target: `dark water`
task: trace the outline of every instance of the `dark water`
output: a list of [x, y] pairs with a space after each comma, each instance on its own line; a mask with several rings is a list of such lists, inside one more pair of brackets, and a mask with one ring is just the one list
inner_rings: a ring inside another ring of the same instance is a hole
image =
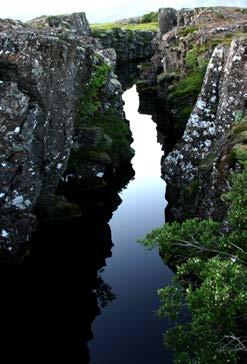
[[163, 263], [157, 251], [148, 252], [136, 241], [152, 229], [164, 223], [165, 193], [165, 184], [160, 178], [160, 160], [162, 155], [161, 147], [157, 142], [157, 134], [155, 125], [152, 121], [150, 116], [138, 114], [139, 101], [135, 86], [124, 93], [126, 118], [129, 120], [134, 139], [133, 147], [136, 153], [133, 162], [135, 173], [135, 178], [121, 194], [122, 203], [114, 214], [110, 224], [114, 245], [111, 258], [107, 260], [107, 265], [101, 275], [104, 280], [111, 286], [112, 292], [116, 295], [116, 299], [103, 309], [101, 315], [97, 317], [93, 325], [94, 338], [89, 345], [92, 364], [140, 364], [148, 364], [171, 363], [171, 356], [165, 351], [162, 341], [162, 336], [167, 324], [156, 317], [155, 312], [160, 304], [157, 295], [157, 289], [170, 283], [173, 274]]
[[121, 200], [118, 194], [121, 189], [133, 175], [130, 166], [125, 168], [121, 177], [108, 186], [85, 192], [72, 191], [68, 198], [78, 203], [83, 202], [83, 216], [65, 221], [53, 221], [40, 224], [31, 246], [31, 250], [22, 264], [14, 265], [0, 264], [0, 282], [1, 286], [0, 307], [0, 362], [6, 364], [15, 362], [17, 357], [19, 361], [35, 363], [40, 362], [94, 364], [145, 364], [172, 363], [162, 343], [162, 334], [167, 324], [156, 317], [154, 313], [159, 304], [156, 290], [170, 282], [173, 273], [162, 263], [157, 251], [146, 253], [143, 247], [136, 243], [137, 239], [164, 221], [165, 187], [160, 177], [160, 164], [161, 150], [156, 141], [155, 125], [149, 116], [137, 114], [138, 98], [134, 87], [125, 93], [126, 111], [135, 139], [136, 156], [133, 160], [136, 176], [121, 193]]

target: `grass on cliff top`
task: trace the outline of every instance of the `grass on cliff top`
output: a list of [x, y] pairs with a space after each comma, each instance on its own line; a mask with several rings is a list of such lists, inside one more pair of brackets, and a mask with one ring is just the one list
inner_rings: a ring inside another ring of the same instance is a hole
[[150, 23], [130, 24], [110, 23], [94, 24], [90, 24], [92, 30], [95, 31], [99, 32], [103, 32], [114, 29], [118, 28], [128, 30], [143, 30], [158, 31], [158, 26], [159, 28], [158, 22], [150, 22]]

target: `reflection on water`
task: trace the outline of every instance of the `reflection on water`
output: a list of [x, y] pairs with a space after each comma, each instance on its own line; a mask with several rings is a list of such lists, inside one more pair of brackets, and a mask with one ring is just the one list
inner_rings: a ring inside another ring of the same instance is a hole
[[171, 282], [172, 273], [161, 260], [157, 251], [147, 253], [141, 245], [137, 244], [137, 240], [153, 228], [159, 226], [164, 222], [165, 194], [165, 185], [160, 176], [160, 161], [162, 154], [161, 147], [157, 142], [157, 136], [156, 127], [150, 116], [138, 114], [138, 95], [134, 86], [124, 94], [126, 116], [129, 121], [134, 139], [133, 147], [136, 153], [132, 163], [135, 170], [135, 178], [121, 194], [123, 202], [114, 213], [110, 223], [114, 245], [111, 258], [107, 260], [107, 265], [101, 274], [104, 280], [111, 285], [113, 291], [116, 295], [116, 299], [108, 305], [96, 319], [93, 326], [94, 339], [89, 343], [91, 360], [90, 364], [136, 364], [140, 363], [145, 364], [171, 363], [171, 357], [165, 350], [162, 341], [162, 334], [168, 324], [157, 319], [154, 311], [159, 307], [159, 301], [157, 295], [157, 289]]
[[72, 363], [89, 363], [89, 357], [88, 350], [86, 346], [88, 340], [92, 338], [91, 323], [100, 312], [97, 300], [101, 301], [103, 306], [114, 299], [110, 286], [105, 284], [97, 273], [100, 268], [105, 265], [105, 258], [111, 256], [112, 245], [110, 228], [106, 222], [84, 221], [79, 218], [63, 223], [46, 224], [40, 227], [35, 240], [31, 254], [22, 265], [1, 267], [1, 357], [7, 351], [9, 361], [1, 360], [2, 363], [12, 362], [13, 356], [18, 352], [19, 360], [32, 359], [33, 351], [36, 352], [33, 362], [38, 358], [47, 362], [52, 359], [55, 363], [65, 358]]
[[5, 265], [0, 265], [1, 293], [0, 307], [1, 313], [1, 324], [0, 357], [1, 363], [14, 363], [14, 357], [18, 352], [18, 360], [34, 362], [42, 359], [44, 363], [52, 361], [56, 363], [61, 362], [88, 364], [90, 360], [87, 342], [93, 338], [91, 328], [93, 321], [109, 303], [114, 301], [116, 297], [110, 285], [101, 277], [101, 269], [105, 266], [107, 257], [111, 257], [112, 241], [110, 228], [108, 222], [113, 212], [122, 201], [118, 194], [133, 174], [132, 168], [125, 166], [122, 179], [120, 174], [107, 186], [103, 186], [92, 191], [67, 191], [67, 198], [80, 204], [84, 216], [64, 221], [54, 221], [41, 224], [32, 243], [31, 251], [22, 264], [13, 266]]
[[41, 224], [33, 241], [30, 253], [22, 264], [14, 266], [0, 265], [1, 292], [0, 359], [2, 363], [12, 363], [17, 352], [19, 360], [35, 362], [39, 361], [56, 363], [63, 360], [69, 363], [91, 364], [145, 364], [171, 362], [169, 354], [165, 352], [162, 342], [162, 334], [167, 324], [159, 320], [154, 313], [159, 304], [156, 289], [170, 282], [172, 273], [162, 262], [157, 251], [147, 254], [136, 241], [152, 228], [163, 223], [164, 199], [164, 184], [159, 177], [161, 150], [156, 141], [155, 125], [148, 116], [137, 114], [138, 97], [134, 87], [125, 93], [126, 111], [135, 139], [133, 146], [137, 151], [133, 162], [136, 172], [136, 178], [118, 195], [121, 190], [133, 175], [132, 169], [127, 164], [114, 180], [109, 176], [108, 185], [91, 191], [73, 190], [64, 191], [68, 199], [80, 205], [84, 216], [64, 221], [54, 221]]

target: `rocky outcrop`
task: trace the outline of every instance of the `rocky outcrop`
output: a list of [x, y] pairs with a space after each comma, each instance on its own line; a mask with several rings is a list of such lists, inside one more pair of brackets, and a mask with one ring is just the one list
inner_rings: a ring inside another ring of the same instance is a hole
[[133, 62], [144, 59], [149, 58], [153, 55], [154, 51], [153, 47], [152, 42], [156, 34], [156, 31], [142, 30], [134, 30], [122, 29], [117, 27], [113, 29], [105, 31], [96, 30], [92, 31], [94, 36], [99, 39], [104, 48], [113, 48], [117, 55], [117, 59], [118, 63], [122, 63]]
[[73, 33], [77, 34], [81, 36], [91, 36], [91, 30], [87, 21], [85, 13], [72, 13], [74, 14], [55, 16], [42, 16], [32, 20], [27, 23], [30, 27], [42, 29], [49, 29], [53, 28], [57, 31]]
[[[162, 165], [162, 171], [164, 179], [168, 182], [168, 193], [175, 196], [172, 191], [176, 185], [176, 193], [177, 198], [176, 207], [173, 207], [174, 215], [178, 218], [187, 215], [188, 211], [184, 199], [197, 196], [198, 204], [190, 209], [190, 217], [193, 212], [197, 214], [200, 209], [200, 216], [207, 217], [212, 217], [214, 211], [219, 214], [215, 208], [216, 204], [222, 204], [219, 201], [220, 196], [227, 187], [227, 181], [223, 182], [224, 188], [217, 188], [217, 183], [212, 183], [213, 180], [218, 180], [219, 171], [215, 168], [217, 158], [222, 152], [225, 147], [230, 129], [237, 118], [238, 114], [244, 112], [245, 104], [245, 86], [244, 81], [246, 45], [246, 41], [242, 40], [234, 40], [229, 48], [222, 46], [217, 46], [215, 49], [207, 69], [202, 88], [195, 106], [186, 126], [184, 134], [180, 142], [175, 148], [165, 159]], [[203, 180], [205, 180], [205, 170], [208, 174], [212, 166], [211, 177], [206, 177], [207, 182], [211, 178], [211, 186], [202, 192]], [[218, 191], [218, 199], [208, 198], [212, 188]]]
[[166, 34], [169, 31], [177, 25], [177, 12], [175, 9], [171, 8], [161, 8], [163, 9], [159, 9], [159, 27], [160, 35]]
[[194, 178], [198, 170], [198, 166], [208, 155], [215, 141], [230, 129], [231, 124], [234, 122], [237, 112], [244, 109], [244, 66], [246, 46], [245, 41], [239, 41], [237, 40], [232, 42], [230, 50], [223, 46], [217, 46], [215, 49], [207, 69], [203, 85], [196, 104], [186, 126], [184, 134], [181, 141], [173, 151], [167, 156], [162, 168], [165, 172], [165, 176], [168, 181], [178, 175], [178, 183], [189, 182]]
[[[0, 21], [0, 92], [1, 96], [0, 107], [0, 244], [5, 252], [15, 253], [23, 244], [29, 240], [35, 228], [36, 222], [35, 210], [44, 209], [52, 203], [56, 189], [61, 178], [66, 169], [72, 147], [79, 137], [77, 124], [78, 116], [78, 108], [98, 62], [106, 63], [109, 70], [104, 85], [101, 102], [102, 110], [114, 107], [118, 110], [119, 117], [124, 123], [124, 117], [122, 109], [121, 86], [112, 71], [112, 63], [114, 59], [113, 51], [107, 51], [102, 49], [95, 39], [90, 37], [90, 29], [84, 13], [58, 17], [39, 18], [27, 24], [6, 20]], [[81, 139], [82, 144], [88, 137], [86, 131]], [[96, 135], [101, 134], [97, 128]], [[92, 173], [97, 174], [97, 169]]]
[[[138, 90], [143, 98], [156, 97], [163, 106], [163, 132], [168, 124], [173, 126], [173, 143], [178, 143], [171, 152], [171, 142], [164, 144], [165, 155], [162, 164], [162, 172], [164, 179], [168, 182], [167, 191], [167, 198], [170, 203], [167, 211], [170, 219], [182, 219], [193, 216], [207, 217], [215, 214], [215, 218], [221, 218], [226, 210], [220, 198], [221, 194], [227, 189], [228, 182], [226, 177], [227, 173], [220, 173], [221, 179], [216, 177], [217, 155], [219, 159], [227, 145], [227, 137], [232, 124], [239, 113], [244, 112], [244, 67], [246, 47], [246, 13], [239, 8], [232, 8], [219, 7], [211, 8], [182, 9], [176, 13], [176, 26], [171, 29], [174, 13], [169, 9], [160, 10], [160, 31], [154, 41], [155, 53], [150, 64], [142, 69], [141, 79], [138, 83]], [[162, 124], [162, 117], [158, 117], [160, 128]], [[230, 169], [225, 165], [225, 171]], [[153, 118], [157, 120], [155, 112]]]

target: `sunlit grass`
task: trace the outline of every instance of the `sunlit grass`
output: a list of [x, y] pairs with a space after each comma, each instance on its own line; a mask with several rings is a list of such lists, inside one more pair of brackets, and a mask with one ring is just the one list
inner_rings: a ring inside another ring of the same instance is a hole
[[98, 31], [102, 31], [102, 32], [116, 28], [124, 29], [129, 30], [147, 30], [158, 31], [158, 22], [151, 22], [151, 23], [131, 24], [111, 23], [94, 24], [90, 24], [92, 30]]

